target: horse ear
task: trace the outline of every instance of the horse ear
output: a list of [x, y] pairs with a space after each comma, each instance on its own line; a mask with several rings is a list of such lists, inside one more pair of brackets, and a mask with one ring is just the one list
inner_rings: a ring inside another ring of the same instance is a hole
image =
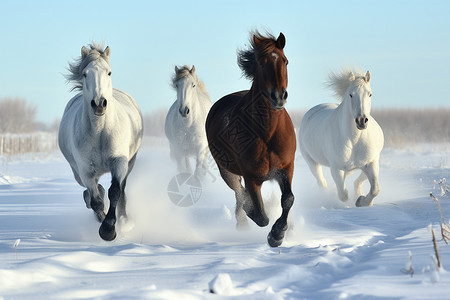
[[176, 64], [175, 66], [175, 73], [178, 74], [179, 70], [178, 66]]
[[193, 65], [190, 71], [191, 74], [195, 73], [195, 65]]
[[107, 46], [103, 53], [104, 55], [107, 59], [109, 62], [109, 56], [110, 58], [111, 51], [109, 47], [110, 46]]
[[370, 81], [371, 75], [369, 71], [367, 71], [365, 76], [365, 80], [368, 84]]
[[81, 53], [82, 59], [86, 57], [89, 53], [88, 49], [84, 46], [82, 46], [81, 51]]
[[354, 81], [355, 80], [355, 76], [353, 72], [350, 72], [349, 75], [349, 81]]
[[285, 47], [286, 39], [283, 33], [280, 32], [280, 34], [278, 38], [277, 39], [276, 44], [279, 49], [283, 49]]
[[254, 33], [253, 38], [253, 44], [256, 45], [260, 42], [260, 40]]

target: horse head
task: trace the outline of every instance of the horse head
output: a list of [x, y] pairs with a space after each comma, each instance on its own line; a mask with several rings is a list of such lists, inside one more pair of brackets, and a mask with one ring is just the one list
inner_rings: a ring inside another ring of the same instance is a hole
[[110, 50], [108, 46], [104, 51], [100, 51], [97, 49], [88, 50], [84, 45], [81, 50], [81, 61], [89, 61], [82, 71], [82, 89], [84, 98], [92, 109], [93, 114], [96, 116], [104, 116], [108, 103], [108, 101], [112, 99], [112, 91], [111, 68], [109, 64]]
[[351, 109], [352, 115], [355, 121], [357, 129], [362, 130], [366, 129], [369, 120], [371, 108], [371, 100], [372, 92], [370, 86], [370, 73], [368, 70], [365, 76], [361, 76], [355, 77], [352, 71], [349, 76], [350, 85], [347, 91], [347, 94], [350, 99], [351, 103]]
[[198, 79], [195, 73], [195, 65], [190, 70], [188, 66], [184, 66], [180, 68], [175, 65], [175, 75], [173, 81], [173, 85], [177, 92], [177, 98], [179, 106], [178, 111], [182, 117], [187, 118], [191, 110], [192, 101], [198, 83]]
[[258, 70], [261, 72], [266, 92], [269, 97], [271, 104], [274, 109], [279, 110], [283, 108], [286, 102], [288, 94], [287, 91], [288, 78], [287, 73], [287, 67], [288, 61], [283, 51], [286, 41], [284, 34], [280, 33], [279, 37], [276, 40], [272, 39], [272, 43], [268, 43], [268, 39], [262, 38], [257, 35], [253, 35], [253, 42], [255, 49], [255, 55], [258, 66]]

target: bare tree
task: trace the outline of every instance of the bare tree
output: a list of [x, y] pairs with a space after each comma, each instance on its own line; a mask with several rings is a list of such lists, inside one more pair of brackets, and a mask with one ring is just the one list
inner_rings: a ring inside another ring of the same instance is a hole
[[15, 98], [5, 98], [0, 100], [0, 133], [23, 133], [35, 131], [37, 126], [36, 121], [36, 116], [37, 110], [36, 106], [29, 104], [25, 99]]

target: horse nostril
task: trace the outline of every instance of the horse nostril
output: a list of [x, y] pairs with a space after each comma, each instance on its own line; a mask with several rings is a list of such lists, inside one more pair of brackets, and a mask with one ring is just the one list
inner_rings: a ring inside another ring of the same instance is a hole
[[367, 123], [368, 122], [368, 118], [365, 118], [364, 121], [364, 123]]
[[90, 102], [92, 108], [95, 108], [96, 106], [95, 101], [93, 100], [91, 100], [91, 104]]
[[104, 104], [101, 106], [106, 107], [107, 105], [107, 101], [105, 98], [102, 104]]
[[272, 90], [270, 95], [271, 99], [276, 100], [277, 96], [276, 98], [276, 94], [274, 90]]
[[186, 117], [189, 113], [190, 111], [188, 107], [184, 107], [186, 108], [180, 108], [179, 111], [180, 115], [184, 117]]
[[283, 98], [283, 100], [286, 100], [288, 96], [288, 92], [286, 91], [284, 91]]

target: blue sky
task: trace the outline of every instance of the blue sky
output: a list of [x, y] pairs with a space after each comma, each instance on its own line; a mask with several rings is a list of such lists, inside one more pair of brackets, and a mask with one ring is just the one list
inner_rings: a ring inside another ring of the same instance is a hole
[[335, 101], [331, 92], [324, 87], [328, 72], [338, 70], [343, 66], [357, 66], [372, 72], [373, 108], [402, 108], [449, 107], [450, 94], [447, 90], [450, 77], [450, 1], [360, 1], [243, 1], [239, 0], [213, 1], [43, 1], [0, 1], [0, 97], [21, 97], [36, 105], [38, 109], [38, 120], [49, 123], [61, 117], [66, 104], [74, 95], [64, 77], [68, 62], [80, 55], [81, 47], [95, 41], [110, 45], [113, 86], [129, 93], [135, 98], [144, 114], [154, 110], [168, 108], [177, 96], [170, 86], [170, 78], [176, 65], [195, 65], [198, 75], [204, 82], [213, 102], [226, 94], [251, 87], [250, 82], [242, 77], [236, 62], [236, 49], [248, 46], [249, 31], [253, 29], [268, 30], [277, 36], [282, 31], [286, 37], [285, 53], [289, 60], [288, 110], [307, 109], [319, 103]]

